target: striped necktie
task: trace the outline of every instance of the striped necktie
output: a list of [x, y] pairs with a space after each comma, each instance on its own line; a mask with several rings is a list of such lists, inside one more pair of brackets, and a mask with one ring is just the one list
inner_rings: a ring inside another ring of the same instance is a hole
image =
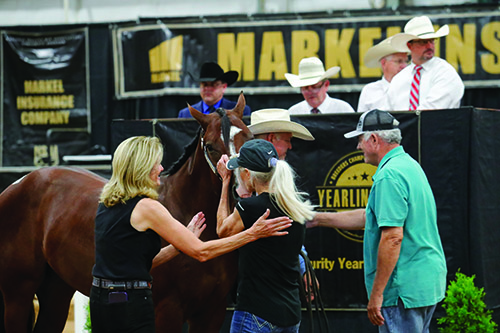
[[421, 74], [422, 66], [418, 65], [420, 66], [415, 66], [415, 73], [411, 85], [409, 103], [410, 103], [409, 110], [416, 110], [419, 104], [419, 87], [421, 79]]
[[321, 111], [317, 108], [312, 108], [311, 111], [312, 114], [319, 114], [320, 112]]

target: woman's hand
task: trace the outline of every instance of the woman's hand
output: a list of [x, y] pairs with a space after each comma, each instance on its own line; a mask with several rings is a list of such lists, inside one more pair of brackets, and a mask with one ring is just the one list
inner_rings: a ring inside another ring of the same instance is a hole
[[199, 238], [203, 231], [205, 230], [206, 226], [205, 221], [205, 217], [203, 212], [200, 212], [195, 215], [187, 226], [187, 227], [195, 236]]
[[224, 182], [229, 182], [231, 178], [232, 174], [232, 171], [227, 169], [226, 164], [229, 159], [227, 155], [225, 154], [223, 155], [222, 155], [217, 164], [217, 170], [223, 181]]
[[281, 236], [289, 234], [287, 231], [281, 231], [291, 226], [293, 221], [289, 218], [285, 216], [280, 217], [266, 220], [270, 213], [268, 208], [265, 213], [255, 222], [249, 230], [257, 238], [264, 238], [272, 236]]

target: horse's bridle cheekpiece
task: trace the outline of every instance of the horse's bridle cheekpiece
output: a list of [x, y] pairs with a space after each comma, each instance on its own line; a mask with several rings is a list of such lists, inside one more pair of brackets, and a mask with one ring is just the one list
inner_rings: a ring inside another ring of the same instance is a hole
[[[221, 118], [221, 132], [223, 139], [225, 147], [229, 150], [230, 130], [231, 124], [226, 112], [223, 108], [219, 108], [213, 113], [217, 113]], [[213, 173], [217, 175], [222, 182], [222, 178], [217, 170], [216, 164], [212, 162], [209, 156], [207, 147], [204, 143], [204, 131], [202, 128], [201, 133], [201, 144], [204, 154], [206, 160], [209, 166]]]

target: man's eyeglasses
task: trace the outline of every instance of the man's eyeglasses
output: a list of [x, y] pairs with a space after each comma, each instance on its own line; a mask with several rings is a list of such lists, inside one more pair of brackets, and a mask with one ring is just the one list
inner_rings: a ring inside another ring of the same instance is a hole
[[409, 64], [409, 60], [399, 59], [389, 59], [391, 60], [387, 60], [394, 63], [398, 65]]
[[301, 87], [301, 91], [319, 91], [324, 85], [326, 81], [322, 81], [318, 83], [315, 83], [317, 84]]

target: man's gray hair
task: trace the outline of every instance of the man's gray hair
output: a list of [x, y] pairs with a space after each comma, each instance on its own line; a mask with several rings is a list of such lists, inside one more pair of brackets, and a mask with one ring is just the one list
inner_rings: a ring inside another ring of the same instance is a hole
[[394, 129], [377, 131], [367, 132], [366, 131], [363, 135], [364, 137], [364, 141], [368, 140], [370, 136], [372, 133], [377, 135], [385, 142], [391, 144], [395, 143], [396, 144], [400, 144], [402, 139], [401, 130], [398, 128]]

